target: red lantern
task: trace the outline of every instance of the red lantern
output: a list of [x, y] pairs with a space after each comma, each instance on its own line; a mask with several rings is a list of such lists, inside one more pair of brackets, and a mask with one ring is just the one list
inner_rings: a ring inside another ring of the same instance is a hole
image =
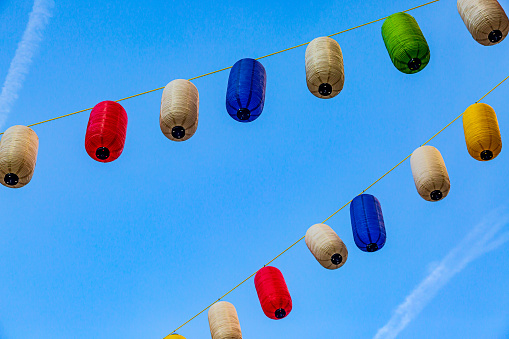
[[289, 314], [292, 309], [292, 301], [283, 276], [279, 269], [270, 266], [266, 266], [257, 272], [254, 280], [258, 296], [263, 310], [266, 316], [275, 320], [284, 318]]
[[123, 151], [126, 135], [127, 124], [128, 120], [126, 112], [122, 106], [116, 102], [112, 101], [104, 101], [97, 104], [91, 111], [85, 138], [85, 148], [90, 157], [100, 162], [109, 162], [113, 161], [119, 157]]

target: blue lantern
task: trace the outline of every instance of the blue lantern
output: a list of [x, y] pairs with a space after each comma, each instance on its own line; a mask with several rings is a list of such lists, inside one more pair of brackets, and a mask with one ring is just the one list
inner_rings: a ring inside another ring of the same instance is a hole
[[240, 122], [250, 122], [256, 119], [261, 113], [264, 106], [266, 83], [266, 73], [265, 69], [261, 63], [253, 59], [246, 58], [240, 60], [235, 63], [230, 72], [228, 83], [226, 98], [226, 107], [229, 114], [232, 118]]
[[354, 240], [358, 248], [366, 252], [374, 252], [382, 248], [386, 241], [386, 234], [384, 222], [380, 203], [377, 198], [372, 195], [366, 194], [361, 194], [352, 200], [350, 207], [351, 220]]

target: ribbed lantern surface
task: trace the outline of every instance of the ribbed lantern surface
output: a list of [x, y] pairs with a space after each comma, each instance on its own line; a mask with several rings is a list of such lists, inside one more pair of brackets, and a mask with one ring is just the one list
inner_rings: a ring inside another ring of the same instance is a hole
[[262, 112], [264, 106], [266, 85], [266, 71], [262, 64], [254, 59], [247, 58], [239, 60], [235, 63], [230, 72], [228, 83], [226, 98], [226, 107], [229, 114], [233, 119], [242, 122], [250, 122], [256, 119]]
[[169, 139], [175, 141], [184, 141], [192, 137], [197, 130], [199, 111], [199, 94], [195, 85], [188, 80], [180, 79], [176, 79], [167, 84], [162, 94], [160, 116], [160, 128], [164, 135]]
[[382, 26], [382, 35], [386, 48], [395, 67], [403, 73], [412, 74], [421, 71], [428, 63], [430, 59], [430, 51], [427, 43], [415, 19], [410, 14], [400, 12], [390, 15], [384, 22]]
[[458, 11], [472, 37], [479, 43], [485, 46], [495, 45], [502, 41], [507, 36], [509, 29], [509, 20], [504, 10], [497, 0], [458, 0], [457, 5]]
[[450, 188], [450, 181], [444, 161], [438, 149], [432, 146], [421, 146], [414, 151], [410, 159], [412, 172], [416, 188], [420, 196], [427, 201], [437, 201], [443, 199], [448, 195]]
[[33, 175], [36, 164], [39, 141], [38, 137], [34, 131], [28, 127], [20, 125], [9, 127], [2, 136], [0, 143], [0, 175], [1, 183], [5, 186], [13, 188], [17, 188], [22, 187], [29, 183]]
[[374, 252], [380, 249], [385, 245], [386, 239], [386, 231], [381, 206], [377, 198], [369, 194], [361, 194], [353, 199], [350, 205], [350, 212], [352, 228], [355, 243], [360, 250], [367, 252]]
[[110, 162], [116, 160], [121, 154], [123, 150], [125, 142], [128, 118], [125, 110], [119, 103], [112, 101], [104, 101], [97, 104], [91, 111], [85, 138], [85, 147], [87, 152], [92, 159], [101, 162]]
[[257, 272], [254, 280], [256, 289], [261, 306], [266, 316], [272, 319], [281, 319], [287, 316], [292, 309], [292, 301], [283, 276], [279, 269], [271, 266], [266, 266]]
[[324, 267], [331, 270], [336, 269], [344, 265], [348, 257], [348, 251], [345, 245], [338, 235], [337, 235], [332, 228], [324, 224], [315, 224], [308, 229], [305, 236], [305, 242], [311, 252], [319, 263]]
[[210, 329], [212, 339], [242, 339], [242, 335], [238, 316], [234, 305], [225, 301], [221, 301], [214, 304], [208, 311], [208, 318]]
[[502, 142], [497, 117], [493, 108], [487, 104], [481, 103], [470, 105], [463, 115], [463, 125], [466, 144], [469, 154], [475, 159], [481, 161], [486, 161], [496, 158], [501, 151], [502, 147]]
[[328, 37], [318, 37], [308, 44], [305, 54], [305, 65], [307, 86], [311, 93], [317, 97], [326, 99], [335, 97], [343, 89], [345, 76], [344, 72], [343, 57], [341, 49], [337, 41]]

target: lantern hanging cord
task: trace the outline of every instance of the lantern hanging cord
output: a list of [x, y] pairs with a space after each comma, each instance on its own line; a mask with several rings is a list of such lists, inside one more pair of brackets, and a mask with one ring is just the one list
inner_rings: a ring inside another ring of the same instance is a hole
[[[177, 328], [167, 336], [162, 339], [171, 339], [170, 336], [194, 319], [207, 310], [216, 303], [228, 295], [250, 279], [259, 271], [257, 270], [218, 299], [202, 310], [194, 316]], [[364, 193], [380, 181], [386, 176], [402, 164], [409, 158], [411, 157], [412, 153], [403, 159], [393, 167], [381, 176], [375, 181], [362, 191], [359, 195]], [[463, 112], [446, 125], [420, 146], [424, 146], [440, 134], [450, 126], [461, 117], [463, 116], [464, 112]], [[264, 267], [270, 264], [285, 253], [296, 245], [306, 237], [303, 236], [300, 238], [280, 253], [266, 264], [265, 263]], [[477, 101], [474, 103], [478, 103], [491, 93], [502, 84], [509, 79], [509, 76], [504, 79], [494, 87]], [[323, 221], [322, 223], [326, 222], [351, 203], [353, 199], [351, 199]]]
[[[31, 127], [64, 118], [87, 111], [91, 110], [94, 108], [91, 107], [53, 118], [32, 124], [26, 126]], [[307, 42], [291, 47], [260, 57], [259, 57], [254, 60], [259, 60], [285, 52], [304, 46], [309, 44], [311, 42]], [[388, 16], [382, 18], [341, 31], [327, 36], [332, 37], [343, 33], [363, 27], [386, 19]], [[161, 90], [165, 88], [165, 86], [146, 91], [117, 100], [114, 102], [119, 102], [136, 97], [157, 91]], [[234, 66], [230, 66], [211, 72], [204, 74], [188, 79], [188, 81], [192, 81], [201, 78], [224, 71], [232, 68]], [[407, 12], [441, 1], [439, 0], [435, 0], [403, 11], [401, 12]], [[0, 135], [4, 135], [3, 131]]]

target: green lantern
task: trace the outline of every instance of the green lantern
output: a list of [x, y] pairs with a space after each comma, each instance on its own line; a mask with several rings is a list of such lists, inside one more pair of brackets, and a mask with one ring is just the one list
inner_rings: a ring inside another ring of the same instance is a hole
[[419, 72], [428, 64], [430, 57], [430, 51], [427, 43], [415, 19], [410, 14], [399, 12], [388, 17], [384, 22], [382, 26], [382, 35], [386, 48], [395, 67], [402, 72], [407, 74], [411, 74]]

